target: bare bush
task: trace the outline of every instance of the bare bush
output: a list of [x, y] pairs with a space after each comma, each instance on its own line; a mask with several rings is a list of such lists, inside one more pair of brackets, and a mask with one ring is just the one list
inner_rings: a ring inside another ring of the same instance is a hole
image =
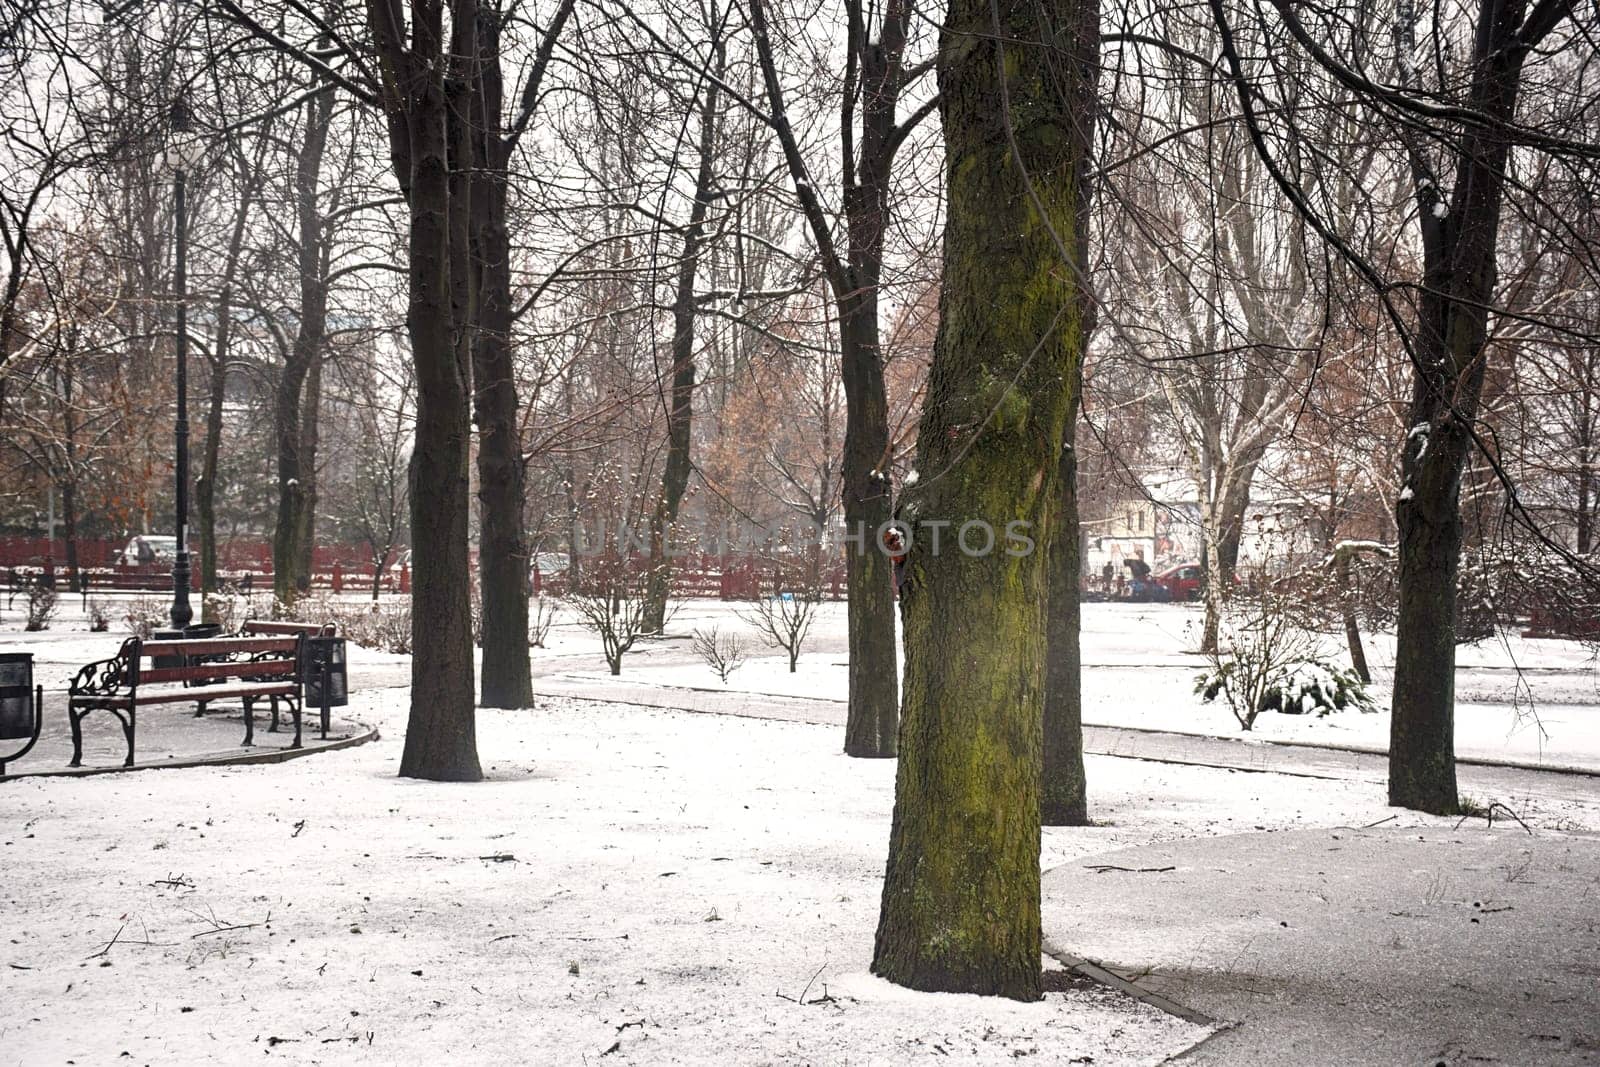
[[412, 630], [412, 608], [410, 597], [400, 596], [381, 603], [370, 602], [339, 613], [337, 618], [333, 619], [341, 635], [360, 647], [396, 654], [406, 655], [413, 651]]
[[104, 603], [96, 599], [90, 598], [86, 604], [86, 609], [89, 619], [90, 631], [98, 633], [108, 631], [110, 626], [110, 615]]
[[167, 626], [169, 619], [169, 603], [152, 596], [139, 596], [130, 601], [124, 619], [129, 633], [146, 641], [151, 640], [156, 629]]
[[716, 673], [725, 685], [731, 674], [744, 664], [743, 642], [739, 634], [722, 632], [719, 627], [714, 625], [705, 630], [697, 629], [693, 632], [692, 649], [699, 658]]
[[643, 575], [636, 572], [625, 563], [615, 563], [591, 572], [581, 589], [571, 592], [567, 599], [577, 615], [579, 623], [600, 638], [606, 663], [612, 675], [620, 675], [622, 659], [644, 632], [645, 610], [645, 583]]
[[755, 629], [762, 642], [768, 646], [782, 649], [787, 656], [790, 673], [795, 673], [799, 656], [815, 616], [818, 601], [811, 597], [784, 592], [772, 597], [759, 600], [748, 609], [736, 612], [737, 616]]
[[558, 607], [554, 601], [541, 597], [534, 597], [530, 603], [529, 638], [530, 647], [544, 648], [546, 639], [558, 613]]
[[58, 603], [57, 593], [38, 582], [29, 587], [25, 629], [29, 632], [46, 631], [57, 609]]

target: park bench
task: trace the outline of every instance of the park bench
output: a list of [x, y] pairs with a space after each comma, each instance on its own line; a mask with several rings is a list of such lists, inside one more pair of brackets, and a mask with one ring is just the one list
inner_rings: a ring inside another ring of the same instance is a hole
[[[313, 638], [337, 637], [337, 626], [332, 623], [318, 623], [248, 619], [240, 625], [239, 636], [262, 635], [284, 636], [303, 635], [308, 641]], [[321, 693], [316, 672], [318, 666], [308, 657], [303, 665], [304, 694], [308, 697], [312, 695], [312, 690]], [[269, 732], [278, 732], [280, 724], [277, 705], [273, 705]], [[324, 705], [321, 718], [321, 734], [325, 740], [329, 731], [328, 710]]]
[[[124, 767], [134, 765], [136, 715], [141, 707], [165, 704], [196, 704], [201, 714], [212, 701], [239, 699], [243, 704], [245, 724], [244, 747], [254, 745], [254, 702], [270, 700], [275, 722], [281, 700], [292, 711], [295, 733], [291, 748], [302, 748], [302, 698], [305, 670], [304, 633], [276, 635], [147, 642], [135, 636], [125, 641], [116, 656], [81, 667], [69, 689], [69, 715], [73, 744], [72, 768], [81, 766], [82, 744], [81, 720], [93, 710], [108, 710], [120, 720], [128, 744]], [[182, 666], [165, 665], [176, 659]]]
[[307, 637], [327, 637], [336, 635], [336, 626], [332, 623], [312, 623], [262, 620], [246, 620], [240, 625], [239, 636], [284, 636], [303, 635]]

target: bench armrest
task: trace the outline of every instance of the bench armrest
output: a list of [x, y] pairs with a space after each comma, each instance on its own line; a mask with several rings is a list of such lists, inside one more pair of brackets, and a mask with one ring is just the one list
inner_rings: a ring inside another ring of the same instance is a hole
[[69, 688], [70, 696], [111, 695], [123, 690], [132, 690], [137, 687], [140, 640], [136, 637], [126, 639], [116, 657], [91, 663], [79, 669]]

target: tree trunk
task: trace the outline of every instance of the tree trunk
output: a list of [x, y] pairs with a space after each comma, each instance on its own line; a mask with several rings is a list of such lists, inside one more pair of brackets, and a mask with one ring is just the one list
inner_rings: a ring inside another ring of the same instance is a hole
[[1335, 575], [1341, 603], [1341, 616], [1352, 666], [1363, 684], [1371, 684], [1370, 670], [1365, 656], [1355, 607], [1350, 575], [1350, 556], [1348, 552], [1340, 552], [1335, 548]]
[[1241, 546], [1244, 521], [1249, 506], [1250, 490], [1258, 460], [1244, 464], [1227, 477], [1220, 494], [1214, 498], [1204, 533], [1206, 544], [1204, 573], [1205, 585], [1205, 613], [1200, 651], [1207, 653], [1216, 652], [1221, 622], [1233, 590]]
[[1080, 590], [1082, 550], [1076, 487], [1077, 464], [1070, 421], [1058, 471], [1059, 513], [1049, 547], [1049, 595], [1046, 682], [1043, 721], [1043, 766], [1040, 800], [1041, 823], [1054, 826], [1081, 826], [1089, 824], [1083, 749], [1080, 636], [1081, 628]]
[[[1459, 807], [1453, 749], [1456, 588], [1461, 541], [1460, 484], [1483, 386], [1488, 313], [1496, 283], [1496, 252], [1509, 142], [1489, 124], [1466, 126], [1451, 145], [1457, 174], [1443, 194], [1422, 150], [1412, 154], [1424, 263], [1414, 362], [1416, 369], [1407, 436], [1402, 453], [1402, 489], [1395, 513], [1399, 532], [1399, 605], [1390, 745], [1389, 803], [1435, 814], [1453, 814]], [[1497, 124], [1514, 119], [1524, 56], [1559, 20], [1559, 7], [1539, 6], [1540, 25], [1524, 27], [1525, 0], [1483, 0], [1473, 41], [1471, 82], [1463, 104]]]
[[323, 374], [326, 352], [319, 346], [313, 357], [307, 374], [301, 408], [299, 463], [301, 482], [301, 505], [295, 537], [297, 560], [295, 571], [298, 591], [303, 595], [311, 591], [315, 570], [316, 515], [319, 504], [319, 478], [318, 455], [320, 440], [320, 416]]
[[[891, 563], [878, 542], [880, 529], [892, 516], [890, 475], [891, 451], [879, 340], [878, 293], [889, 212], [890, 173], [898, 138], [906, 131], [895, 124], [895, 109], [906, 80], [903, 59], [911, 6], [902, 0], [884, 4], [879, 39], [869, 40], [866, 25], [852, 18], [847, 45], [852, 69], [859, 67], [859, 84], [845, 85], [841, 137], [843, 208], [848, 249], [841, 257], [787, 116], [760, 0], [750, 4], [751, 24], [778, 137], [838, 309], [842, 378], [846, 405], [841, 481], [847, 552], [848, 696], [845, 753], [856, 757], [891, 757], [897, 752], [898, 688], [893, 581]], [[854, 112], [858, 95], [861, 110], [859, 154], [854, 153]]]
[[1077, 487], [1076, 425], [1082, 392], [1084, 358], [1095, 323], [1094, 303], [1087, 290], [1090, 207], [1088, 183], [1081, 178], [1090, 167], [1098, 102], [1099, 46], [1099, 0], [1080, 0], [1068, 17], [1068, 39], [1060, 45], [1074, 58], [1058, 91], [1069, 94], [1063, 105], [1076, 118], [1069, 127], [1077, 217], [1072, 242], [1068, 249], [1074, 260], [1078, 292], [1078, 352], [1068, 354], [1074, 369], [1068, 381], [1067, 411], [1057, 475], [1058, 515], [1049, 543], [1049, 594], [1040, 810], [1043, 825], [1089, 825], [1082, 731], [1081, 604], [1083, 546]]
[[65, 565], [73, 588], [77, 585], [79, 573], [79, 562], [77, 528], [76, 484], [69, 480], [62, 484], [63, 535], [65, 550]]
[[[208, 392], [204, 433], [201, 452], [201, 472], [195, 487], [202, 584], [202, 609], [204, 621], [214, 622], [214, 609], [205, 597], [218, 590], [218, 570], [216, 536], [216, 491], [225, 397], [225, 359], [214, 353]], [[219, 310], [219, 314], [226, 316], [226, 310]], [[219, 327], [218, 336], [224, 335]]]
[[480, 9], [479, 30], [481, 92], [475, 100], [474, 116], [482, 165], [472, 189], [473, 248], [478, 284], [478, 325], [472, 351], [476, 419], [478, 431], [479, 565], [482, 608], [482, 651], [480, 701], [484, 707], [524, 708], [533, 706], [528, 634], [530, 557], [524, 529], [525, 478], [518, 421], [518, 403], [511, 340], [512, 325], [510, 243], [507, 221], [508, 159], [500, 128], [503, 82], [499, 60], [499, 23], [496, 15]]
[[848, 234], [848, 289], [836, 293], [841, 351], [841, 374], [846, 402], [841, 481], [844, 520], [851, 539], [846, 566], [849, 677], [845, 753], [857, 757], [894, 757], [898, 750], [900, 683], [895, 628], [895, 594], [891, 560], [878, 540], [881, 528], [893, 518], [890, 472], [892, 456], [880, 341], [879, 294], [889, 207], [894, 111], [897, 101], [898, 57], [904, 46], [897, 15], [886, 12], [881, 46], [863, 49], [860, 59], [863, 91], [860, 160], [856, 182], [845, 187], [843, 200]]
[[[1426, 491], [1413, 486], [1413, 498], [1399, 504], [1399, 600], [1390, 747], [1389, 803], [1435, 814], [1453, 814], [1458, 807], [1453, 741], [1457, 576], [1462, 527], [1459, 511], [1459, 473], [1466, 449], [1457, 445], [1455, 458], [1439, 456]], [[1438, 455], [1447, 449], [1445, 442], [1436, 438], [1431, 445]]]
[[879, 347], [878, 301], [875, 282], [839, 303], [842, 373], [847, 397], [842, 471], [843, 513], [847, 534], [846, 577], [848, 645], [848, 696], [845, 753], [853, 757], [886, 758], [897, 755], [900, 684], [895, 634], [895, 601], [891, 561], [878, 543], [879, 532], [893, 516], [887, 465], [890, 450], [886, 398]]
[[672, 369], [667, 414], [668, 444], [660, 491], [650, 520], [650, 556], [641, 629], [647, 634], [663, 631], [670, 588], [671, 534], [691, 472], [692, 407], [697, 370], [694, 360], [696, 306], [695, 282], [700, 260], [703, 232], [712, 189], [718, 109], [717, 83], [720, 78], [722, 49], [718, 42], [716, 77], [707, 81], [701, 114], [695, 197], [685, 229], [673, 307]]
[[205, 595], [216, 593], [219, 587], [216, 527], [216, 487], [226, 392], [226, 380], [233, 327], [232, 306], [234, 286], [252, 204], [262, 178], [262, 162], [267, 141], [263, 137], [263, 144], [251, 170], [242, 176], [243, 190], [235, 215], [224, 266], [222, 282], [215, 306], [216, 326], [209, 358], [210, 371], [200, 474], [195, 486], [200, 544], [203, 620], [215, 623], [215, 609]]
[[78, 423], [74, 400], [74, 377], [71, 359], [67, 358], [58, 372], [63, 403], [62, 408], [63, 441], [66, 475], [61, 484], [66, 565], [72, 588], [79, 588], [79, 559], [77, 539], [77, 482], [79, 467], [78, 436]]
[[1078, 198], [1069, 130], [1089, 117], [1067, 104], [1059, 90], [1059, 58], [1040, 41], [1053, 33], [1036, 4], [1008, 5], [997, 12], [982, 0], [952, 0], [938, 55], [942, 110], [946, 136], [948, 206], [939, 325], [917, 445], [918, 483], [906, 492], [900, 514], [909, 521], [949, 521], [958, 535], [967, 522], [988, 523], [997, 536], [992, 552], [971, 532], [970, 553], [913, 539], [901, 592], [906, 654], [901, 750], [888, 863], [872, 971], [892, 981], [924, 990], [982, 993], [1033, 1001], [1040, 996], [1039, 821], [1048, 553], [1006, 538], [1009, 529], [1048, 542], [1057, 520], [1055, 485], [1082, 345], [1082, 305], [1066, 250], [1075, 244]]
[[296, 334], [276, 390], [274, 412], [277, 453], [279, 504], [273, 544], [274, 594], [278, 600], [291, 604], [306, 587], [310, 576], [301, 574], [304, 555], [302, 540], [306, 527], [308, 476], [301, 452], [303, 435], [302, 392], [313, 362], [318, 358], [326, 333], [327, 287], [323, 279], [322, 221], [317, 202], [317, 186], [331, 118], [334, 90], [330, 84], [306, 103], [306, 132], [298, 154], [295, 181], [298, 240], [299, 307]]
[[[453, 203], [448, 144], [453, 118], [444, 87], [442, 19], [437, 8], [413, 7], [412, 45], [400, 37], [386, 6], [369, 7], [369, 26], [393, 78], [384, 84], [392, 158], [409, 206], [408, 330], [417, 377], [416, 437], [409, 470], [413, 559], [413, 656], [411, 702], [400, 775], [437, 780], [481, 780], [482, 774], [476, 750], [468, 540], [470, 427], [469, 422], [470, 381], [466, 345], [458, 342], [458, 321], [453, 309], [452, 262], [467, 259], [465, 247], [454, 257], [451, 238], [466, 227], [452, 228], [451, 210], [467, 210], [466, 202]], [[450, 7], [457, 34], [477, 20], [472, 0], [456, 0]], [[452, 44], [452, 65], [475, 53]]]

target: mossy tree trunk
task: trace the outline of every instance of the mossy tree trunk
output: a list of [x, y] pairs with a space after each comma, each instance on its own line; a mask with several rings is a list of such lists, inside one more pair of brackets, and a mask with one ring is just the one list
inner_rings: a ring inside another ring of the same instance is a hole
[[[1077, 9], [1021, 1], [953, 0], [946, 17], [938, 64], [947, 153], [947, 217], [939, 327], [917, 443], [918, 483], [905, 494], [900, 515], [909, 522], [948, 521], [958, 537], [967, 528], [966, 550], [932, 552], [929, 538], [914, 538], [902, 591], [906, 663], [895, 808], [873, 972], [917, 989], [992, 994], [1030, 1001], [1040, 996], [1040, 787], [1050, 540], [1059, 518], [1058, 468], [1079, 375], [1084, 311], [1069, 249], [1077, 244], [1078, 176], [1074, 168], [1075, 130], [1089, 118], [1061, 88], [1074, 58], [1065, 43]], [[994, 550], [982, 555], [984, 528], [995, 530]]]

